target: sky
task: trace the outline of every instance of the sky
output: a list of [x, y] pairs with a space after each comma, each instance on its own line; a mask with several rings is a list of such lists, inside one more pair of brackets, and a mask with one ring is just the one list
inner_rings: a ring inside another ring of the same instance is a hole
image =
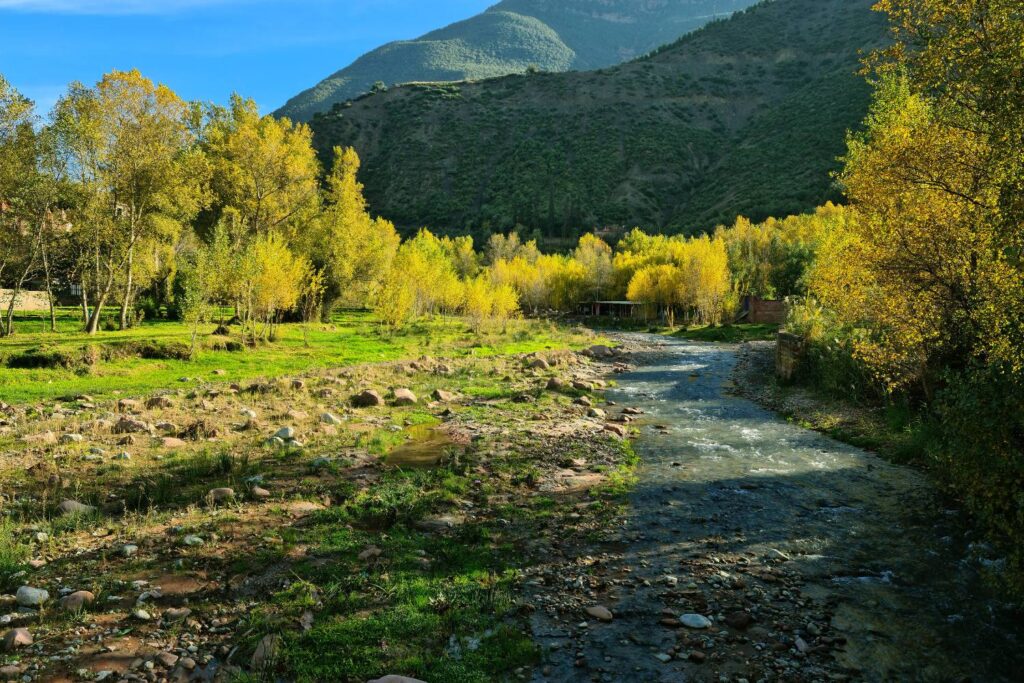
[[233, 91], [254, 99], [265, 113], [274, 110], [294, 95], [346, 65], [365, 52], [389, 41], [415, 38], [431, 30], [471, 16], [494, 4], [498, 0], [0, 0], [0, 72], [45, 114], [72, 80], [92, 85], [108, 70], [137, 68], [153, 80], [168, 85], [185, 99], [225, 103]]

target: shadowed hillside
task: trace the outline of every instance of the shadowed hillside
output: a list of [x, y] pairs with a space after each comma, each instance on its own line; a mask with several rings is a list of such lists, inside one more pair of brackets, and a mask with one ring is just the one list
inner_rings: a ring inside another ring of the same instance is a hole
[[304, 121], [336, 104], [366, 93], [378, 82], [389, 85], [422, 81], [451, 81], [474, 80], [525, 72], [530, 69], [554, 72], [600, 68], [638, 57], [708, 23], [712, 19], [749, 6], [754, 0], [505, 0], [483, 13], [413, 40], [393, 42], [371, 52], [290, 100], [277, 114]]

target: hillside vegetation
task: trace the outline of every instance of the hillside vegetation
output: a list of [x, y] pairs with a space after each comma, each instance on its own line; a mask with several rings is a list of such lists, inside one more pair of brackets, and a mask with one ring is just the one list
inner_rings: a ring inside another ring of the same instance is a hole
[[573, 235], [582, 228], [616, 225], [687, 231], [709, 228], [743, 214], [756, 218], [800, 212], [837, 197], [830, 176], [843, 149], [844, 131], [857, 127], [868, 107], [868, 87], [857, 73], [863, 51], [883, 44], [886, 34], [884, 18], [871, 11], [871, 0], [781, 0], [759, 5], [688, 36], [644, 59], [594, 72], [513, 76], [476, 83], [408, 85], [342, 105], [313, 121], [315, 143], [324, 156], [336, 145], [353, 145], [363, 159], [367, 197], [378, 212], [404, 227], [426, 225], [442, 230], [501, 231], [520, 225], [552, 235]]
[[303, 122], [339, 103], [369, 92], [376, 83], [388, 85], [426, 81], [444, 82], [485, 79], [537, 69], [552, 72], [593, 69], [617, 64], [644, 54], [706, 24], [709, 20], [749, 6], [753, 0], [683, 0], [652, 2], [641, 0], [571, 0], [563, 3], [546, 0], [504, 0], [483, 13], [409, 41], [395, 41], [372, 51], [290, 100], [277, 114]]

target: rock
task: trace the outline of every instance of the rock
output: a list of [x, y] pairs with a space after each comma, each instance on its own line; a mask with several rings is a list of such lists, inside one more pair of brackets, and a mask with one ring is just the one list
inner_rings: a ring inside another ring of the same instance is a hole
[[376, 679], [367, 682], [369, 683], [425, 683], [423, 680], [397, 675], [387, 675], [377, 679]]
[[608, 423], [603, 426], [604, 430], [612, 433], [619, 437], [624, 438], [627, 436], [627, 429], [623, 426], [619, 424]]
[[4, 646], [5, 650], [10, 651], [29, 646], [33, 644], [33, 638], [30, 632], [25, 628], [15, 628], [4, 635]]
[[152, 433], [153, 427], [144, 421], [138, 419], [127, 417], [121, 417], [111, 430], [116, 434]]
[[147, 611], [143, 609], [139, 608], [132, 612], [132, 617], [137, 620], [142, 621], [147, 621], [147, 622], [152, 620], [152, 615]]
[[307, 412], [299, 410], [292, 409], [287, 411], [285, 415], [291, 420], [296, 422], [300, 422], [308, 419], [309, 416]]
[[663, 663], [669, 663], [672, 659], [672, 655], [665, 653], [657, 653], [654, 657]]
[[26, 607], [39, 607], [49, 600], [50, 596], [47, 590], [26, 586], [20, 586], [16, 593], [16, 601], [19, 606]]
[[271, 492], [268, 490], [258, 486], [253, 486], [250, 491], [251, 495], [254, 499], [261, 500], [267, 499], [271, 497]]
[[134, 544], [125, 544], [121, 547], [120, 554], [125, 557], [132, 557], [138, 554], [139, 547]]
[[591, 408], [588, 412], [588, 416], [592, 418], [603, 419], [607, 417], [605, 411], [599, 408]]
[[703, 629], [710, 628], [712, 624], [711, 620], [704, 616], [697, 614], [684, 614], [679, 617], [679, 620], [682, 625], [692, 629]]
[[268, 668], [273, 665], [279, 654], [281, 643], [281, 636], [276, 634], [270, 634], [265, 636], [259, 641], [251, 659], [251, 668], [258, 671]]
[[117, 403], [117, 408], [118, 412], [129, 412], [141, 410], [141, 405], [138, 400], [128, 399], [120, 399]]
[[21, 440], [26, 443], [44, 445], [52, 445], [57, 443], [58, 439], [57, 435], [51, 431], [47, 431], [42, 433], [23, 436]]
[[217, 488], [213, 489], [208, 493], [208, 497], [211, 502], [215, 504], [232, 500], [235, 498], [235, 491], [231, 488], [224, 487], [222, 488]]
[[572, 384], [573, 389], [580, 391], [590, 391], [594, 388], [591, 384], [580, 380], [574, 380]]
[[292, 427], [281, 427], [272, 437], [280, 439], [283, 441], [287, 442], [295, 439], [296, 435], [296, 430]]
[[203, 545], [205, 543], [204, 539], [196, 535], [186, 535], [182, 541], [185, 546], [191, 547], [195, 547]]
[[615, 354], [613, 350], [607, 346], [603, 345], [594, 345], [582, 352], [586, 355], [595, 358], [609, 358], [614, 356]]
[[163, 616], [163, 620], [167, 623], [175, 623], [183, 621], [191, 615], [192, 611], [188, 608], [183, 607], [181, 608], [170, 608], [164, 611]]
[[255, 420], [258, 416], [255, 410], [247, 408], [240, 410], [240, 415], [250, 420]]
[[179, 660], [179, 666], [183, 669], [187, 671], [192, 671], [196, 666], [195, 660], [190, 657], [184, 657]]
[[437, 401], [446, 403], [455, 401], [457, 397], [454, 393], [440, 389], [435, 389], [432, 393], [432, 398]]
[[159, 662], [164, 668], [170, 668], [176, 665], [179, 660], [179, 656], [170, 652], [161, 652], [156, 655], [155, 660]]
[[13, 664], [0, 667], [0, 680], [9, 681], [19, 679], [21, 678], [23, 669], [20, 665]]
[[739, 630], [745, 630], [751, 626], [753, 622], [753, 618], [751, 614], [743, 611], [738, 611], [728, 614], [725, 618], [725, 623], [730, 627]]
[[115, 460], [126, 461], [131, 459], [131, 455], [127, 452], [122, 452], [115, 456], [114, 457]]
[[559, 378], [552, 378], [547, 381], [546, 389], [550, 391], [563, 392], [567, 390], [569, 386], [565, 381]]
[[358, 557], [359, 561], [368, 561], [377, 559], [382, 554], [382, 550], [375, 546], [371, 546], [360, 553]]
[[583, 406], [588, 408], [593, 406], [593, 401], [587, 396], [580, 396], [573, 401], [573, 404]]
[[351, 401], [354, 406], [363, 408], [368, 407], [376, 407], [383, 406], [385, 402], [382, 396], [377, 392], [373, 390], [365, 390], [360, 393], [352, 397]]
[[71, 444], [75, 444], [84, 442], [84, 437], [80, 434], [70, 433], [61, 436], [59, 442], [66, 445]]
[[606, 608], [602, 606], [592, 606], [585, 609], [588, 615], [602, 622], [611, 622], [613, 619], [613, 614]]
[[696, 650], [689, 652], [688, 658], [691, 662], [699, 664], [704, 663], [707, 657], [706, 653]]
[[291, 389], [298, 391], [305, 389], [306, 385], [305, 381], [298, 379], [293, 379], [291, 382]]
[[539, 357], [533, 359], [528, 366], [530, 369], [547, 370], [551, 367], [549, 363], [544, 359]]
[[324, 424], [329, 425], [336, 426], [341, 424], [342, 422], [338, 417], [333, 414], [329, 412], [325, 412], [320, 415], [320, 422]]
[[156, 396], [147, 400], [146, 404], [146, 408], [151, 410], [158, 409], [171, 409], [174, 405], [172, 400], [165, 396]]
[[156, 424], [154, 426], [156, 430], [162, 433], [169, 434], [173, 434], [178, 432], [179, 428], [176, 424], [169, 422], [164, 421]]
[[70, 500], [66, 500], [58, 505], [57, 510], [62, 515], [85, 514], [91, 514], [96, 512], [96, 508], [92, 506], [86, 505], [76, 501]]
[[75, 613], [82, 611], [86, 605], [90, 604], [95, 601], [95, 596], [91, 591], [77, 591], [61, 598], [59, 602], [60, 606], [63, 610]]
[[166, 437], [161, 440], [161, 446], [164, 448], [174, 449], [181, 448], [187, 446], [187, 442], [179, 438], [173, 437]]
[[394, 405], [399, 406], [408, 406], [415, 405], [418, 400], [415, 394], [410, 390], [406, 388], [395, 389], [394, 396], [395, 398]]

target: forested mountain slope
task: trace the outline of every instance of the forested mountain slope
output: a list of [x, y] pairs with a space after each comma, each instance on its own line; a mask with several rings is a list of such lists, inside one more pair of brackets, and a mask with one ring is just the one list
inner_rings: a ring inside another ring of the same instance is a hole
[[367, 93], [377, 81], [389, 85], [408, 82], [473, 80], [526, 72], [530, 68], [553, 72], [602, 68], [641, 56], [700, 27], [717, 16], [723, 16], [752, 4], [754, 0], [505, 0], [485, 12], [410, 41], [395, 41], [373, 51], [290, 100], [277, 114], [304, 121], [317, 113], [328, 111], [332, 105]]
[[869, 89], [858, 72], [862, 51], [883, 44], [887, 37], [885, 18], [871, 10], [872, 0], [777, 0], [758, 5], [689, 35], [645, 58], [599, 71], [517, 75], [475, 83], [409, 84], [338, 106], [313, 121], [316, 145], [325, 156], [334, 145], [354, 145], [363, 160], [367, 195], [374, 210], [406, 227], [425, 225], [444, 230], [504, 230], [519, 224], [556, 236], [595, 226], [636, 225], [678, 231], [704, 229], [742, 213], [756, 218], [805, 211], [836, 195], [829, 175], [844, 147], [844, 131], [858, 126], [866, 111]]

